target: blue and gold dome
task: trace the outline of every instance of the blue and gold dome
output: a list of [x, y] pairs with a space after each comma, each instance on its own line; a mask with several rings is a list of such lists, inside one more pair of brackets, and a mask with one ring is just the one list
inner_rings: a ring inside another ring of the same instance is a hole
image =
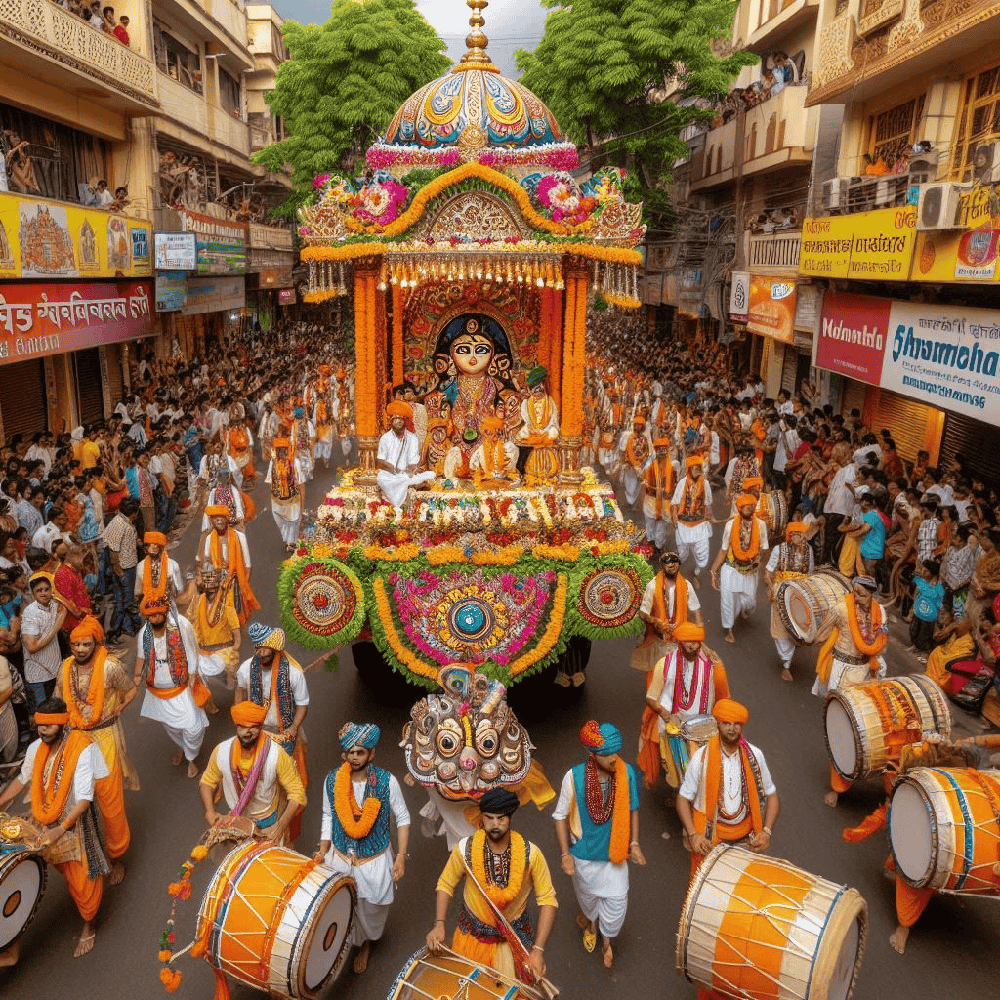
[[545, 104], [524, 86], [503, 76], [485, 51], [488, 41], [481, 29], [485, 22], [480, 11], [488, 5], [486, 0], [466, 0], [472, 10], [471, 32], [465, 40], [469, 50], [451, 71], [421, 88], [404, 102], [389, 125], [385, 139], [369, 149], [368, 164], [373, 167], [415, 166], [462, 161], [477, 161], [497, 166], [568, 169], [576, 165], [576, 146], [564, 140], [557, 121]]

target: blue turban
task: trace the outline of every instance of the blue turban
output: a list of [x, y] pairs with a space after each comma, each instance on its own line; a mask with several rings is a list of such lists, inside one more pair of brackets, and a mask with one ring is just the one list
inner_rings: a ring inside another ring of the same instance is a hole
[[361, 746], [369, 750], [374, 749], [380, 739], [380, 729], [376, 724], [348, 722], [342, 727], [338, 734], [338, 739], [342, 749], [346, 753], [356, 746]]
[[305, 408], [299, 407], [294, 410], [294, 417], [298, 419], [305, 416]]
[[580, 731], [580, 741], [592, 752], [603, 756], [620, 753], [623, 745], [623, 738], [621, 732], [613, 725], [609, 723], [601, 723], [591, 720], [584, 724]]
[[263, 644], [268, 637], [275, 631], [275, 628], [259, 621], [251, 621], [247, 627], [247, 634], [252, 643], [256, 646]]

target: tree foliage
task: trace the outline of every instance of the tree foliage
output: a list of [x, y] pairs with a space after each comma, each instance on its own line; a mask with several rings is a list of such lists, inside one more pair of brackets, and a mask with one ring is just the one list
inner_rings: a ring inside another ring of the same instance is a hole
[[293, 168], [293, 189], [277, 212], [289, 215], [313, 197], [312, 181], [316, 174], [328, 172], [354, 173], [367, 147], [385, 130], [399, 106], [417, 89], [446, 72], [452, 63], [443, 53], [446, 47], [433, 28], [416, 9], [415, 0], [334, 0], [330, 19], [322, 25], [305, 25], [286, 20], [282, 30], [291, 59], [278, 67], [275, 90], [267, 97], [272, 114], [283, 117], [289, 137], [255, 154], [253, 160], [277, 172], [287, 161]]
[[[654, 213], [667, 207], [661, 185], [669, 178], [675, 158], [686, 155], [686, 145], [678, 136], [687, 124], [708, 120], [714, 113], [703, 106], [726, 94], [741, 67], [755, 63], [757, 56], [741, 51], [722, 58], [712, 53], [712, 40], [728, 42], [739, 0], [566, 0], [540, 0], [554, 11], [547, 16], [544, 36], [534, 52], [520, 50], [515, 54], [523, 83], [548, 105], [569, 137], [580, 145], [602, 145], [607, 161], [635, 169], [633, 194], [643, 199]], [[668, 100], [657, 103], [657, 92], [676, 87]]]

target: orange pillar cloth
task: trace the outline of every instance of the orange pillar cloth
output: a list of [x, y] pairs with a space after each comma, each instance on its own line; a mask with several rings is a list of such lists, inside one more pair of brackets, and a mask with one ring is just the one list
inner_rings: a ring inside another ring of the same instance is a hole
[[576, 269], [566, 272], [566, 303], [563, 330], [561, 416], [561, 434], [565, 437], [580, 437], [583, 427], [583, 382], [586, 360], [585, 354], [587, 291], [587, 273], [585, 269]]
[[378, 290], [379, 277], [376, 271], [369, 276], [370, 297], [373, 304], [372, 313], [372, 342], [376, 360], [376, 370], [379, 390], [378, 409], [380, 416], [391, 397], [391, 361], [388, 350], [386, 294]]
[[897, 920], [900, 925], [908, 928], [914, 925], [924, 911], [935, 891], [933, 888], [916, 889], [910, 886], [897, 874], [896, 879], [896, 892], [895, 896]]
[[395, 386], [404, 380], [404, 341], [403, 312], [403, 290], [397, 285], [392, 286], [393, 309], [392, 314], [392, 381]]
[[95, 800], [103, 822], [105, 841], [108, 856], [113, 860], [125, 855], [130, 843], [130, 830], [124, 806], [123, 778], [120, 766], [114, 766], [107, 777], [95, 781]]
[[99, 876], [96, 880], [88, 877], [86, 864], [82, 862], [68, 861], [54, 866], [65, 879], [69, 893], [84, 921], [91, 921], [96, 917], [102, 900], [104, 887], [104, 876]]

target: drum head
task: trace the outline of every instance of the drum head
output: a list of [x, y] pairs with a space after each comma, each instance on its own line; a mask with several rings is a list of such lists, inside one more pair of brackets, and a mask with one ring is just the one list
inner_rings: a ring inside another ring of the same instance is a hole
[[857, 772], [858, 765], [855, 729], [854, 723], [840, 699], [832, 696], [827, 702], [825, 712], [826, 737], [830, 756], [835, 767], [840, 774], [846, 777], [853, 777]]
[[893, 792], [889, 813], [889, 837], [893, 855], [899, 872], [909, 884], [916, 886], [923, 884], [931, 871], [934, 835], [931, 811], [919, 785], [911, 780], [904, 780], [897, 785]]
[[859, 919], [855, 919], [851, 924], [841, 944], [833, 970], [829, 979], [827, 996], [828, 1000], [848, 1000], [851, 994], [856, 974], [856, 968], [861, 937], [861, 928]]
[[20, 936], [31, 921], [45, 888], [46, 880], [46, 868], [44, 860], [38, 855], [25, 852], [17, 852], [5, 857], [0, 865], [0, 949], [6, 948]]
[[355, 896], [353, 880], [344, 878], [335, 883], [332, 890], [321, 903], [310, 921], [309, 936], [300, 968], [300, 979], [303, 996], [313, 997], [329, 979], [342, 970], [349, 947], [348, 936], [351, 927], [354, 908]]

